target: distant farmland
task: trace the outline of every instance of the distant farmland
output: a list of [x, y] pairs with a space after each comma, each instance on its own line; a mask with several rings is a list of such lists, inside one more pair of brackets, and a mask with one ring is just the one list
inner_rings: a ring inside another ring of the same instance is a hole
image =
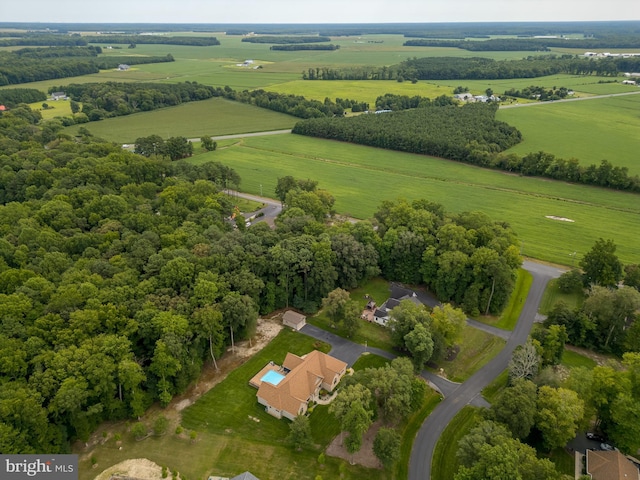
[[640, 101], [640, 94], [572, 102], [542, 104], [518, 108], [500, 109], [497, 114], [497, 119], [504, 121], [518, 128], [523, 133], [523, 142], [507, 151], [522, 154], [542, 150], [566, 159], [574, 157], [580, 160], [581, 165], [599, 164], [602, 159], [606, 159], [616, 166], [626, 166], [630, 173], [640, 175]]
[[133, 143], [136, 138], [157, 134], [164, 138], [175, 136], [184, 136], [190, 138], [198, 138], [205, 135], [221, 135], [292, 128], [298, 118], [249, 105], [218, 98], [208, 100], [185, 103], [179, 106], [160, 109], [150, 112], [146, 112], [68, 127], [65, 131], [70, 134], [76, 133], [81, 126], [87, 128], [96, 136], [119, 143]]
[[[515, 176], [433, 158], [292, 135], [280, 135], [271, 137], [248, 138], [230, 148], [195, 157], [189, 161], [216, 160], [233, 167], [242, 177], [241, 190], [273, 196], [277, 178], [287, 175], [318, 180], [321, 187], [327, 189], [336, 197], [336, 211], [360, 218], [370, 218], [382, 200], [403, 197], [409, 199], [425, 198], [443, 204], [449, 211], [482, 210], [497, 220], [509, 222], [523, 241], [523, 253], [527, 256], [569, 265], [574, 261], [573, 251], [578, 259], [589, 250], [597, 237], [614, 238], [620, 257], [625, 263], [640, 263], [640, 196], [584, 186], [571, 185], [547, 180]], [[545, 216], [567, 217], [575, 222], [551, 220]]]

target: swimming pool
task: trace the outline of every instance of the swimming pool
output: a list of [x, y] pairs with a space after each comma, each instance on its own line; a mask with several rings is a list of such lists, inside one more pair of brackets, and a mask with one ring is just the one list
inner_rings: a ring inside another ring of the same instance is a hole
[[264, 374], [261, 379], [261, 382], [267, 382], [273, 385], [278, 385], [285, 377], [285, 376], [275, 371], [271, 370]]

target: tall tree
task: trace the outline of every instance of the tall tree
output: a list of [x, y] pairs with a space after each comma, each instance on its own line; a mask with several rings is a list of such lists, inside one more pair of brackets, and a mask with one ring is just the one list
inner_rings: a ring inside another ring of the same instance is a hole
[[527, 379], [531, 379], [538, 373], [540, 366], [540, 356], [536, 348], [529, 337], [525, 344], [516, 348], [509, 363], [509, 377], [511, 381], [520, 378]]
[[584, 413], [584, 402], [578, 396], [576, 392], [563, 388], [553, 388], [546, 386], [542, 386], [539, 390], [537, 403], [536, 426], [542, 434], [544, 446], [549, 450], [564, 446], [570, 440], [575, 437], [578, 423], [582, 418]]
[[523, 440], [528, 436], [535, 423], [537, 392], [537, 386], [531, 381], [520, 378], [515, 380], [511, 386], [502, 391], [495, 403], [490, 407], [490, 414], [491, 418], [507, 426], [515, 438]]
[[604, 286], [615, 286], [622, 278], [622, 264], [615, 253], [617, 247], [613, 241], [600, 238], [595, 243], [589, 252], [583, 258], [579, 263], [584, 272], [584, 284], [587, 286], [593, 284]]
[[404, 341], [406, 347], [411, 354], [414, 369], [416, 373], [420, 372], [424, 367], [433, 354], [434, 343], [430, 331], [425, 325], [419, 323], [415, 325], [412, 331], [405, 336]]
[[381, 462], [385, 468], [389, 469], [399, 457], [401, 440], [400, 435], [395, 430], [388, 428], [380, 428], [377, 433], [373, 445], [373, 450], [375, 455]]
[[253, 331], [256, 325], [258, 314], [257, 309], [252, 299], [246, 295], [241, 295], [236, 292], [231, 292], [223, 298], [220, 304], [223, 319], [229, 329], [232, 348], [234, 348], [236, 334], [244, 335]]
[[290, 432], [285, 441], [292, 446], [297, 451], [301, 451], [302, 449], [310, 447], [313, 443], [311, 432], [311, 425], [308, 417], [304, 415], [299, 415], [289, 424]]

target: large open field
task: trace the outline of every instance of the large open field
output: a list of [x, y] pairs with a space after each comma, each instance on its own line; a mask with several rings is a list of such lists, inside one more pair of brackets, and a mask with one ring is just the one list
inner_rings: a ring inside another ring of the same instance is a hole
[[190, 138], [198, 138], [205, 135], [211, 136], [291, 128], [298, 119], [294, 117], [269, 110], [220, 98], [214, 98], [203, 101], [186, 103], [173, 107], [108, 119], [102, 121], [68, 127], [64, 130], [70, 134], [75, 134], [81, 126], [87, 128], [96, 136], [119, 143], [132, 143], [139, 137], [157, 134], [165, 138], [173, 136], [184, 136]]
[[[335, 195], [337, 211], [360, 218], [370, 218], [382, 200], [403, 197], [410, 199], [424, 198], [441, 203], [450, 211], [482, 210], [495, 219], [509, 222], [521, 238], [523, 255], [564, 264], [569, 264], [575, 251], [578, 259], [591, 248], [594, 241], [600, 237], [613, 239], [617, 244], [620, 258], [626, 263], [640, 263], [640, 203], [637, 195], [534, 178], [516, 176], [439, 159], [293, 135], [249, 138], [227, 149], [194, 157], [189, 161], [197, 162], [216, 160], [233, 167], [242, 177], [241, 190], [253, 193], [273, 194], [278, 176], [311, 177]], [[556, 221], [544, 217], [548, 215], [570, 218], [575, 222]]]
[[640, 115], [640, 94], [637, 87], [630, 87], [638, 94], [571, 102], [548, 103], [516, 108], [503, 108], [498, 111], [497, 118], [517, 127], [523, 134], [523, 142], [511, 148], [510, 152], [521, 154], [542, 150], [566, 159], [578, 158], [583, 166], [592, 163], [599, 164], [602, 159], [608, 159], [613, 165], [628, 167], [630, 174], [640, 174]]

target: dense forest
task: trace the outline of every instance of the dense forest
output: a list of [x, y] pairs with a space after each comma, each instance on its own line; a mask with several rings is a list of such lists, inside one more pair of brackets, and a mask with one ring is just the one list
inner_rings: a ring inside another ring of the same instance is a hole
[[332, 51], [337, 50], [341, 47], [338, 45], [330, 44], [326, 45], [310, 44], [294, 44], [290, 45], [274, 45], [270, 47], [270, 50], [287, 51], [315, 50], [323, 50]]
[[59, 91], [64, 91], [71, 100], [82, 105], [81, 113], [74, 112], [74, 118], [63, 118], [63, 124], [83, 123], [87, 121], [96, 121], [116, 116], [120, 116], [142, 111], [148, 111], [160, 108], [177, 105], [186, 102], [208, 99], [216, 95], [216, 90], [212, 87], [190, 82], [179, 83], [175, 84], [111, 82], [102, 82], [100, 83], [72, 84], [61, 86], [54, 86], [49, 89], [50, 92]]
[[160, 35], [118, 35], [104, 34], [106, 35], [88, 36], [81, 37], [88, 43], [109, 44], [128, 44], [132, 45], [141, 44], [156, 44], [171, 45], [194, 46], [213, 46], [220, 45], [219, 40], [215, 37], [178, 36]]
[[297, 123], [293, 130], [294, 133], [357, 143], [377, 147], [443, 157], [454, 160], [464, 160], [475, 151], [488, 152], [499, 152], [507, 149], [521, 141], [521, 134], [517, 129], [495, 119], [496, 105], [476, 103], [462, 106], [452, 105], [430, 105], [410, 110], [337, 119], [313, 119]]
[[249, 36], [245, 37], [240, 41], [249, 43], [272, 44], [280, 44], [284, 45], [295, 44], [318, 43], [331, 41], [330, 37], [322, 36], [274, 36], [265, 35], [261, 36]]
[[[113, 56], [97, 57], [101, 51], [99, 47], [53, 47], [49, 48], [23, 49], [11, 52], [0, 52], [0, 85], [10, 85], [98, 73], [102, 69], [113, 69], [124, 63], [130, 65], [152, 63], [171, 62], [175, 59], [169, 54], [165, 56], [125, 56], [119, 57]], [[41, 61], [46, 58], [46, 62]]]
[[4, 105], [9, 108], [13, 108], [22, 103], [33, 103], [47, 100], [47, 95], [43, 92], [37, 89], [23, 88], [14, 88], [10, 89], [4, 89], [0, 90], [0, 104]]
[[203, 362], [220, 355], [229, 342], [247, 337], [255, 327], [257, 314], [292, 306], [308, 312], [316, 311], [322, 299], [336, 287], [351, 288], [377, 273], [402, 281], [434, 281], [436, 254], [464, 246], [457, 266], [467, 270], [468, 294], [449, 283], [442, 290], [472, 310], [499, 310], [508, 297], [519, 259], [516, 237], [508, 227], [477, 213], [448, 216], [440, 206], [425, 201], [385, 203], [376, 215], [377, 230], [371, 222], [324, 225], [334, 200], [311, 180], [279, 179], [277, 193], [286, 207], [274, 231], [261, 222], [246, 229], [240, 215], [233, 220], [234, 200], [221, 192], [226, 181], [241, 181], [227, 168], [210, 162], [198, 166], [138, 155], [86, 135], [75, 142], [26, 107], [18, 107], [0, 115], [0, 143], [2, 147], [0, 178], [0, 358], [0, 449], [4, 452], [67, 452], [71, 439], [85, 439], [100, 421], [139, 416], [154, 400], [165, 405], [199, 375]]
[[33, 33], [6, 35], [3, 32], [3, 37], [12, 37], [0, 39], [0, 46], [4, 47], [15, 46], [40, 46], [44, 47], [59, 46], [86, 46], [90, 43], [109, 44], [155, 44], [178, 45], [201, 46], [208, 46], [221, 45], [216, 37], [175, 36], [157, 35], [102, 35], [86, 36], [48, 33], [44, 34]]
[[634, 72], [640, 70], [640, 57], [624, 58], [589, 58], [570, 55], [546, 55], [542, 56], [533, 56], [520, 60], [496, 60], [479, 57], [468, 58], [450, 57], [432, 57], [408, 59], [397, 65], [378, 67], [358, 67], [338, 68], [324, 67], [310, 68], [302, 73], [302, 79], [309, 80], [408, 80], [496, 79], [533, 78], [557, 74], [617, 76], [620, 72]]

